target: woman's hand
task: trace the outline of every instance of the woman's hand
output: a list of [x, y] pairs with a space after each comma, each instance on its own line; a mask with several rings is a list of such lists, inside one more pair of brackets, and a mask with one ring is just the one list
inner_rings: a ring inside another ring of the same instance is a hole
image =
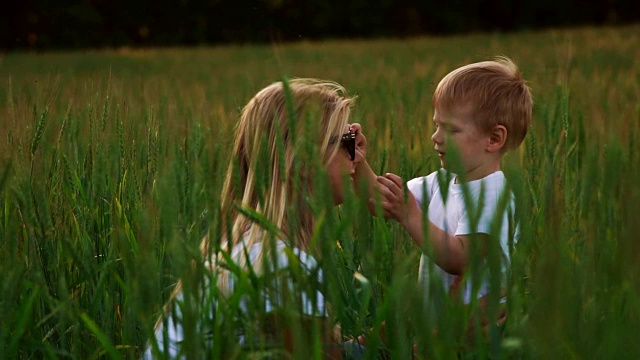
[[363, 162], [366, 158], [367, 140], [362, 131], [362, 127], [359, 123], [355, 123], [350, 125], [350, 131], [355, 132], [356, 136], [356, 162], [359, 163]]
[[354, 160], [356, 164], [354, 182], [355, 188], [358, 195], [363, 201], [369, 201], [368, 206], [370, 213], [375, 216], [378, 216], [375, 207], [375, 202], [370, 199], [378, 197], [378, 192], [375, 188], [381, 186], [376, 181], [377, 176], [371, 168], [366, 159], [367, 145], [367, 140], [362, 131], [362, 127], [358, 122], [350, 125], [349, 130], [356, 134], [356, 155]]

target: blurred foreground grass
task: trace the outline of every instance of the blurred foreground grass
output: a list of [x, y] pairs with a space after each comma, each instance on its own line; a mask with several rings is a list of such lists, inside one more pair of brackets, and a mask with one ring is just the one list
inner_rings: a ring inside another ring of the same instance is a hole
[[[505, 54], [514, 59], [530, 82], [535, 101], [533, 128], [521, 149], [505, 158], [504, 168], [519, 197], [522, 233], [514, 261], [508, 325], [503, 338], [469, 351], [469, 356], [544, 358], [640, 358], [637, 332], [640, 327], [640, 153], [640, 26], [617, 28], [587, 28], [511, 34], [483, 34], [457, 37], [367, 41], [343, 41], [266, 46], [176, 49], [132, 49], [40, 54], [5, 54], [0, 57], [0, 351], [5, 358], [137, 358], [178, 277], [191, 276], [200, 238], [215, 221], [220, 188], [227, 165], [231, 134], [240, 109], [256, 91], [281, 77], [316, 77], [338, 81], [359, 98], [352, 118], [362, 123], [369, 141], [369, 160], [377, 171], [394, 171], [407, 179], [434, 171], [438, 164], [432, 150], [431, 95], [442, 75], [463, 64]], [[440, 334], [427, 334], [415, 306], [418, 251], [396, 224], [369, 218], [360, 204], [350, 201], [341, 208], [342, 217], [325, 231], [325, 241], [332, 243], [339, 234], [342, 247], [330, 260], [328, 291], [346, 336], [354, 336], [384, 320], [394, 328], [388, 349], [395, 358], [403, 358], [411, 339], [429, 350], [432, 358], [452, 358], [460, 348], [442, 323]], [[452, 323], [461, 314], [451, 312]]]

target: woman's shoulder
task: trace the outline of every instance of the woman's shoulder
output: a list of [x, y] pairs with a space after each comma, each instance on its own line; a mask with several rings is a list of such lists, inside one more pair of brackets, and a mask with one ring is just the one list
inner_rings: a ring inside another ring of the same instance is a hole
[[[274, 239], [273, 242], [267, 242], [263, 239], [254, 242], [248, 246], [245, 236], [243, 240], [239, 242], [234, 246], [233, 253], [236, 257], [246, 253], [250, 262], [254, 262], [261, 256], [265, 259], [271, 258], [277, 260], [277, 268], [281, 269], [290, 267], [293, 259], [308, 270], [312, 270], [318, 267], [318, 261], [310, 254], [297, 247], [293, 246], [285, 240], [278, 238]], [[275, 251], [275, 257], [272, 257], [266, 253]]]

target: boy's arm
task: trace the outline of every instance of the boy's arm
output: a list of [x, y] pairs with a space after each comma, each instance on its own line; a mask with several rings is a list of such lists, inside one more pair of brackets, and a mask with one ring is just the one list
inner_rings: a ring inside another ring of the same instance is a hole
[[[408, 190], [406, 202], [404, 197], [403, 180], [397, 175], [388, 173], [384, 176], [379, 176], [376, 181], [381, 185], [380, 190], [382, 197], [382, 206], [385, 217], [396, 219], [407, 231], [414, 242], [422, 249], [425, 244], [432, 260], [440, 267], [451, 274], [458, 275], [462, 274], [468, 261], [471, 247], [471, 235], [452, 235], [441, 229], [424, 217], [413, 194]], [[474, 235], [474, 241], [484, 245], [488, 236], [480, 233]], [[425, 226], [429, 226], [426, 232], [427, 237], [425, 238]], [[482, 245], [481, 253], [485, 251]]]

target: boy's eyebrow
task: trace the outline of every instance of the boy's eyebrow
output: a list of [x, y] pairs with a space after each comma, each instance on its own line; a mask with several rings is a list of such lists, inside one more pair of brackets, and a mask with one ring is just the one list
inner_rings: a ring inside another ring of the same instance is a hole
[[454, 124], [453, 123], [438, 119], [434, 118], [433, 117], [433, 121], [436, 125], [441, 126], [446, 129], [455, 130], [459, 130], [459, 127]]
[[434, 117], [432, 120], [434, 123], [444, 125], [451, 125], [450, 123], [444, 120], [440, 119], [438, 119]]
[[442, 125], [446, 127], [452, 127], [453, 125], [451, 122], [447, 121], [446, 115], [443, 119], [442, 115], [444, 114], [440, 113], [436, 113], [438, 112], [434, 113], [432, 120], [435, 124], [440, 125]]

